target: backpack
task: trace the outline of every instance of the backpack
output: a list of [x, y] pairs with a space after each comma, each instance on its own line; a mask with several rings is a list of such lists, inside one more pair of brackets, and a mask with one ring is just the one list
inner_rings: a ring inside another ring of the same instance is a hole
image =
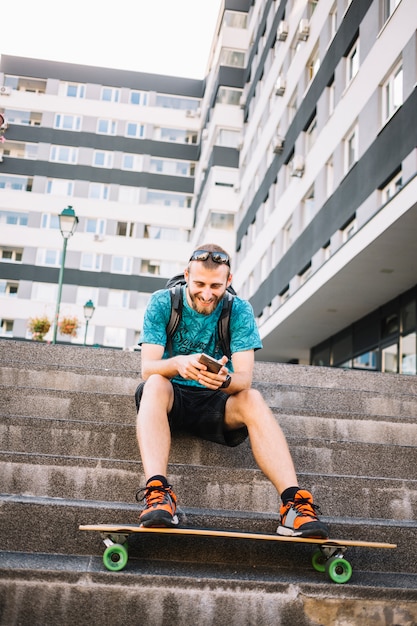
[[[171, 302], [171, 313], [170, 318], [166, 327], [167, 339], [167, 350], [172, 357], [172, 339], [179, 325], [182, 316], [183, 298], [183, 292], [182, 288], [186, 283], [184, 274], [178, 274], [169, 279], [164, 287], [170, 290]], [[230, 341], [230, 331], [229, 326], [231, 313], [234, 297], [236, 293], [231, 284], [227, 289], [223, 298], [223, 307], [218, 322], [218, 336], [222, 351], [229, 359], [231, 358]]]

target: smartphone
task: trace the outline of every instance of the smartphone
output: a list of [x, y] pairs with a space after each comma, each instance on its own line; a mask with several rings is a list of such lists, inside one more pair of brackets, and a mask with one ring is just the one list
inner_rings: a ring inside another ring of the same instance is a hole
[[218, 373], [223, 366], [223, 365], [213, 358], [203, 353], [200, 357], [199, 362], [205, 365], [206, 365], [208, 371], [212, 372], [213, 373]]

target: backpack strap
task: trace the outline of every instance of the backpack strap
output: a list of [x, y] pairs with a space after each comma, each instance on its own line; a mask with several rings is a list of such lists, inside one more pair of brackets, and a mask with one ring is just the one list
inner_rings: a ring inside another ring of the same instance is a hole
[[182, 296], [182, 285], [178, 284], [170, 289], [171, 307], [171, 311], [170, 318], [167, 325], [166, 329], [167, 339], [167, 348], [170, 356], [172, 356], [172, 338], [176, 331], [180, 322], [182, 314], [183, 303]]
[[223, 305], [221, 314], [218, 323], [218, 334], [223, 354], [227, 356], [229, 360], [231, 358], [230, 339], [230, 319], [234, 296], [227, 290], [223, 299]]

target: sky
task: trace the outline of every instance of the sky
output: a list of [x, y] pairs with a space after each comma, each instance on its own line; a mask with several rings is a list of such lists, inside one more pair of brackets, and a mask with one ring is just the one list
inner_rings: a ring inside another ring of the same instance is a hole
[[49, 60], [201, 79], [205, 76], [212, 41], [222, 0], [117, 0], [113, 2], [98, 0], [39, 0], [35, 2], [27, 0], [12, 1], [5, 6], [0, 29], [0, 54], [4, 54]]

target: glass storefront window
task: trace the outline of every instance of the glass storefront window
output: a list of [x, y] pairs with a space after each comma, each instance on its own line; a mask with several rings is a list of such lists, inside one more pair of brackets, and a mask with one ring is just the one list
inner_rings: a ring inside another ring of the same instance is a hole
[[387, 373], [398, 373], [398, 344], [396, 343], [386, 347], [382, 351], [382, 366], [381, 371]]
[[401, 348], [401, 373], [408, 375], [417, 375], [416, 351], [417, 337], [416, 333], [412, 333], [401, 338], [400, 342]]
[[372, 350], [357, 356], [353, 360], [353, 368], [362, 369], [373, 370], [373, 371], [377, 369], [377, 350]]

